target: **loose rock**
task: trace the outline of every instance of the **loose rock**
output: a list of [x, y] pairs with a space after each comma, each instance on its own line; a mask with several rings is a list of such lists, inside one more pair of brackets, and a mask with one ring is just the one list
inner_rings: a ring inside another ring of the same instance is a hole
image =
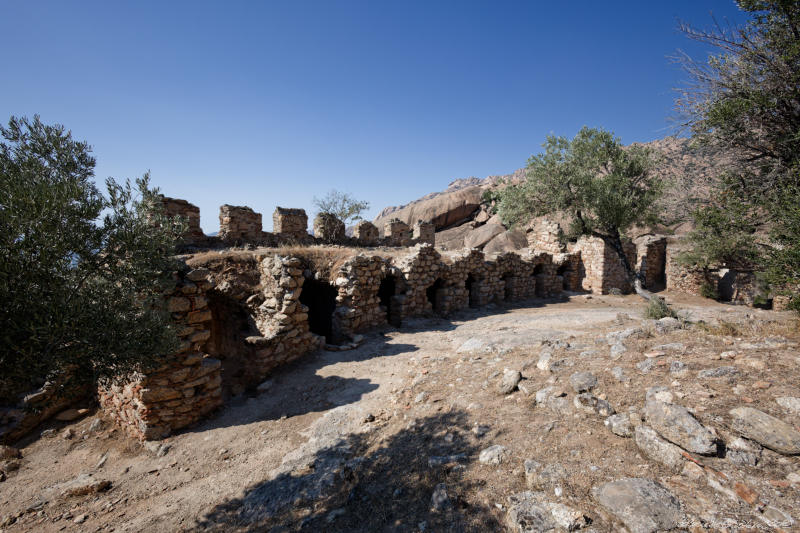
[[509, 508], [506, 519], [507, 526], [515, 533], [542, 533], [558, 531], [576, 531], [586, 526], [587, 522], [583, 514], [565, 505], [549, 501], [544, 493], [527, 491], [509, 496]]
[[570, 383], [575, 391], [578, 393], [589, 392], [595, 388], [598, 382], [596, 376], [589, 372], [576, 372], [570, 376]]
[[504, 395], [509, 394], [515, 390], [522, 377], [520, 371], [505, 369], [503, 375], [501, 382], [499, 386], [499, 392]]
[[633, 428], [629, 416], [618, 414], [614, 414], [607, 418], [604, 423], [611, 431], [613, 433], [619, 436], [628, 438], [633, 436]]
[[443, 482], [436, 485], [436, 486], [431, 497], [431, 509], [434, 511], [442, 511], [448, 508], [451, 504], [450, 500], [446, 491], [446, 486]]
[[508, 455], [508, 451], [506, 447], [499, 445], [494, 445], [481, 451], [479, 455], [479, 462], [483, 464], [492, 465], [500, 465]]
[[595, 500], [624, 523], [631, 533], [653, 533], [659, 531], [663, 531], [685, 526], [687, 521], [678, 499], [669, 491], [660, 484], [649, 479], [641, 478], [626, 478], [607, 483], [594, 489]]
[[634, 431], [634, 441], [646, 457], [652, 460], [663, 464], [678, 473], [683, 467], [684, 460], [679, 447], [661, 438], [656, 431], [649, 427], [644, 425], [638, 425]]
[[717, 452], [716, 435], [703, 425], [684, 407], [651, 399], [645, 406], [645, 417], [650, 426], [666, 439], [680, 446], [688, 451], [704, 455], [715, 455]]
[[733, 427], [745, 437], [777, 452], [788, 455], [795, 455], [800, 454], [800, 433], [791, 426], [783, 421], [756, 409], [748, 407], [740, 407], [732, 410], [728, 413], [733, 417]]

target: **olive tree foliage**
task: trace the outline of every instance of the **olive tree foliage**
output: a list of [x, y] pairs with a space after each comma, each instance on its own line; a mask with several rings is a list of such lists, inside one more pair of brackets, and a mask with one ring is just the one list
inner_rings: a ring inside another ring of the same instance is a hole
[[0, 126], [0, 338], [0, 400], [13, 401], [21, 393], [48, 380], [61, 384], [62, 390], [74, 390], [77, 384], [88, 384], [143, 368], [177, 345], [164, 304], [163, 293], [173, 285], [172, 272], [176, 269], [172, 255], [176, 238], [187, 229], [184, 220], [166, 218], [157, 189], [150, 188], [148, 174], [132, 183], [119, 183], [110, 177], [106, 182], [107, 195], [102, 194], [93, 181], [95, 162], [88, 143], [75, 141], [62, 125], [44, 125], [37, 115], [33, 120], [12, 117], [6, 127]]
[[788, 287], [800, 285], [800, 231], [800, 124], [800, 3], [793, 0], [738, 0], [739, 8], [752, 14], [749, 22], [741, 27], [715, 26], [708, 30], [700, 30], [684, 24], [680, 28], [689, 38], [712, 46], [717, 52], [701, 63], [684, 54], [677, 57], [692, 81], [680, 90], [677, 105], [686, 126], [690, 128], [695, 140], [733, 157], [735, 162], [721, 178], [709, 203], [697, 210], [695, 217], [697, 229], [691, 236], [694, 250], [687, 258], [701, 264], [746, 264], [765, 271], [773, 285]]
[[330, 190], [324, 197], [320, 198], [314, 197], [313, 202], [318, 211], [322, 213], [329, 213], [334, 215], [340, 220], [346, 224], [362, 219], [361, 214], [368, 209], [370, 204], [365, 201], [358, 201], [349, 194], [334, 190]]
[[639, 293], [646, 297], [647, 293], [641, 289], [641, 280], [624, 252], [623, 237], [626, 231], [635, 226], [657, 222], [657, 200], [662, 196], [663, 184], [651, 175], [654, 164], [653, 154], [649, 149], [636, 145], [625, 148], [610, 131], [583, 127], [573, 139], [549, 136], [543, 146], [544, 152], [531, 157], [528, 162], [525, 181], [518, 184], [507, 184], [488, 193], [486, 197], [506, 225], [528, 224], [531, 218], [553, 213], [565, 213], [571, 220], [568, 237], [587, 235], [601, 238], [616, 251], [630, 278]]

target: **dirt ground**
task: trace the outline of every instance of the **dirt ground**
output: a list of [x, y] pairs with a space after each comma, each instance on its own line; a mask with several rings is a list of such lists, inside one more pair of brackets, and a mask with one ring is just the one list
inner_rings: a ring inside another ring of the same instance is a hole
[[[92, 413], [74, 423], [51, 423], [52, 437], [35, 436], [19, 444], [22, 458], [6, 465], [7, 479], [0, 484], [0, 532], [25, 531], [488, 531], [505, 530], [509, 522], [509, 496], [533, 488], [583, 514], [587, 531], [621, 531], [620, 519], [598, 504], [593, 489], [611, 480], [639, 476], [657, 481], [676, 496], [688, 518], [685, 529], [695, 531], [797, 530], [800, 519], [800, 458], [763, 449], [757, 466], [736, 464], [723, 456], [686, 455], [686, 466], [678, 471], [644, 455], [632, 439], [612, 434], [600, 414], [575, 407], [570, 375], [590, 371], [598, 380], [592, 392], [619, 413], [636, 419], [651, 386], [686, 408], [728, 443], [735, 439], [728, 410], [741, 406], [755, 407], [798, 427], [800, 415], [779, 405], [775, 398], [800, 396], [800, 332], [793, 316], [675, 295], [666, 296], [687, 320], [673, 330], [643, 319], [644, 304], [636, 296], [570, 296], [560, 301], [537, 300], [460, 312], [449, 318], [410, 319], [400, 328], [369, 332], [358, 349], [340, 352], [321, 351], [275, 373], [265, 385], [229, 401], [214, 417], [158, 443], [141, 446]], [[509, 395], [498, 391], [505, 369], [519, 370], [524, 378]], [[500, 464], [483, 464], [480, 452], [495, 444], [505, 447]], [[607, 334], [636, 328], [622, 343], [625, 352], [615, 354]], [[536, 403], [536, 392], [550, 386], [562, 404]], [[545, 470], [535, 481], [526, 480], [525, 460], [533, 460]], [[76, 480], [102, 482], [80, 494], [68, 495]], [[718, 377], [699, 377], [701, 370], [723, 368]]]

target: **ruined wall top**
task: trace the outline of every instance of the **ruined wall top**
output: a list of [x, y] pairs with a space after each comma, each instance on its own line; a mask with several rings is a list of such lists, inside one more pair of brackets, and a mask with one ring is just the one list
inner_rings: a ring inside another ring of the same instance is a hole
[[219, 221], [220, 223], [220, 229], [219, 233], [220, 237], [223, 241], [234, 240], [257, 240], [261, 238], [262, 234], [262, 218], [261, 214], [246, 206], [234, 206], [225, 204], [220, 207]]
[[308, 237], [308, 218], [304, 209], [276, 207], [273, 216], [273, 232], [280, 235], [300, 239]]

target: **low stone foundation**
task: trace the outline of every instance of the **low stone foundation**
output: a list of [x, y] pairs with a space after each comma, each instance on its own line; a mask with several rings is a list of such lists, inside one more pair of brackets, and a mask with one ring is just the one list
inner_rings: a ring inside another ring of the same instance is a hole
[[206, 269], [198, 269], [181, 274], [175, 291], [166, 301], [177, 328], [181, 344], [177, 352], [165, 358], [161, 368], [146, 375], [136, 375], [101, 388], [98, 392], [100, 406], [116, 423], [132, 436], [145, 439], [156, 439], [166, 436], [173, 430], [185, 427], [203, 418], [222, 403], [220, 361], [204, 354], [203, 347], [210, 336], [209, 324], [211, 316], [205, 294], [212, 286]]

